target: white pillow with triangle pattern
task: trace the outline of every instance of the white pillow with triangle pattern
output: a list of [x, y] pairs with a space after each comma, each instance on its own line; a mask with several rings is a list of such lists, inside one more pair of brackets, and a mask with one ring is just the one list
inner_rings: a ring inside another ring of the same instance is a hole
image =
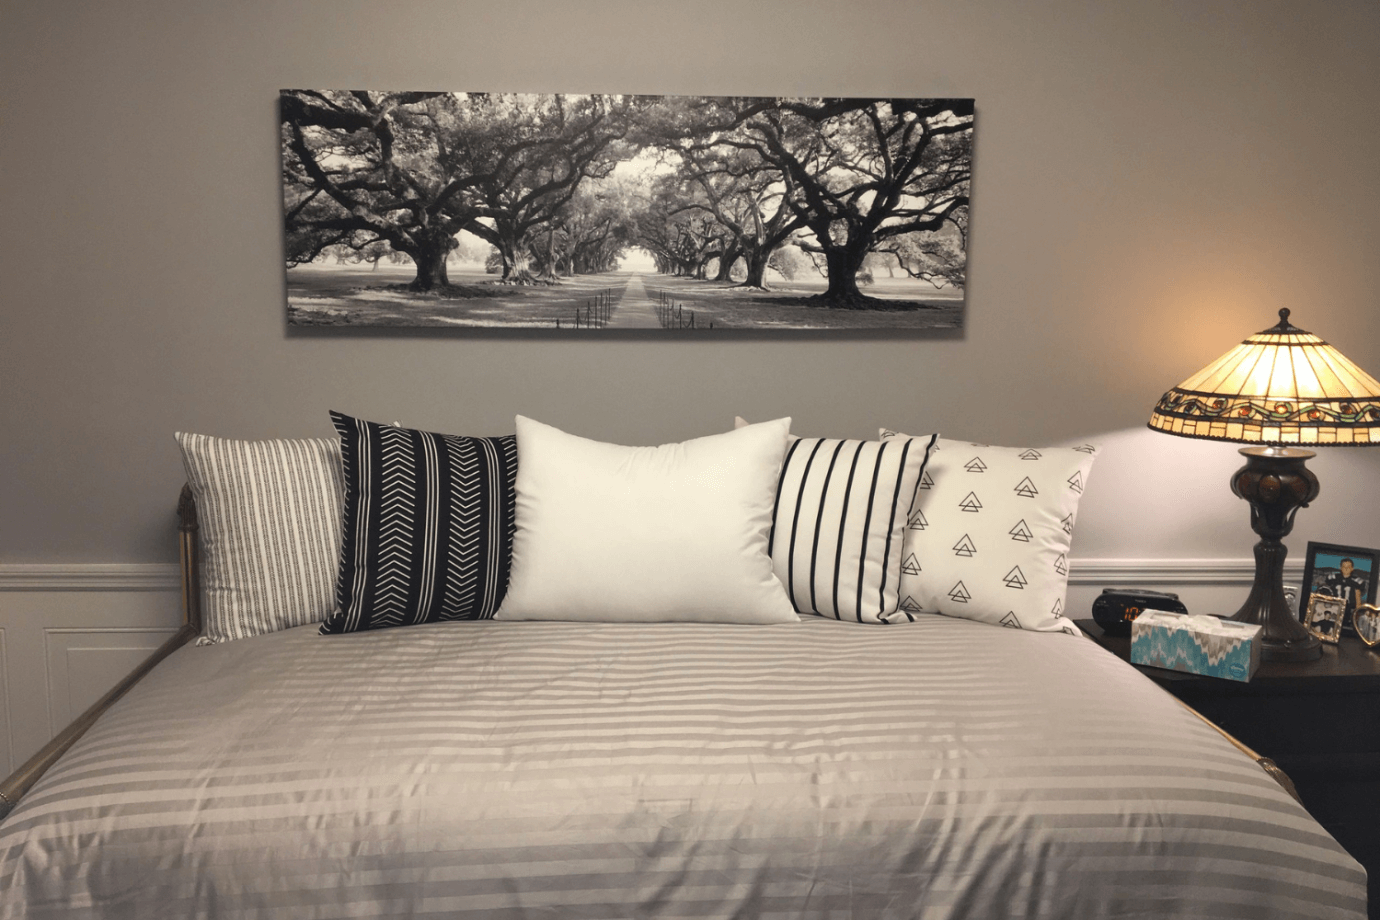
[[[1072, 448], [1022, 448], [996, 447], [940, 438], [932, 450], [905, 530], [899, 610], [883, 619], [887, 622], [914, 621], [917, 615], [936, 613], [1029, 630], [1080, 633], [1064, 612], [1067, 592], [1068, 556], [1079, 502], [1098, 448], [1087, 444]], [[882, 440], [908, 436], [882, 429]]]

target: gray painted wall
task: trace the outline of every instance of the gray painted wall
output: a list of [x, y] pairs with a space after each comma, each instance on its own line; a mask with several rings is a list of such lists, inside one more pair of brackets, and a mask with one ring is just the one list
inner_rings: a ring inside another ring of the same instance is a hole
[[[1250, 553], [1247, 509], [1226, 490], [1235, 448], [1156, 435], [1142, 428], [1158, 395], [1290, 306], [1298, 324], [1335, 341], [1359, 364], [1380, 373], [1380, 172], [1379, 168], [1380, 6], [1368, 1], [924, 2], [893, 0], [568, 3], [314, 0], [224, 3], [0, 1], [0, 563], [167, 562], [175, 558], [172, 509], [182, 476], [171, 432], [181, 429], [245, 438], [330, 434], [326, 409], [457, 433], [505, 433], [519, 412], [588, 436], [637, 444], [681, 439], [728, 428], [734, 416], [794, 415], [796, 432], [862, 436], [883, 425], [1009, 444], [1095, 439], [1107, 444], [1086, 497], [1074, 553], [1083, 558], [1242, 558]], [[398, 335], [301, 335], [285, 328], [275, 93], [297, 86], [384, 89], [975, 96], [978, 108], [967, 332], [960, 338], [893, 341], [581, 342]], [[1324, 496], [1300, 517], [1292, 546], [1313, 538], [1379, 547], [1380, 450], [1331, 450], [1314, 461]]]

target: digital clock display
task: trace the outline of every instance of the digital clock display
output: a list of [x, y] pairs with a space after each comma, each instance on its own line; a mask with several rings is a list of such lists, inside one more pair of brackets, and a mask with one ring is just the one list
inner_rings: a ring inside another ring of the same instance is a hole
[[1130, 634], [1130, 624], [1146, 610], [1153, 609], [1179, 613], [1187, 613], [1186, 608], [1174, 594], [1132, 589], [1107, 589], [1094, 601], [1092, 611], [1094, 619], [1107, 635], [1125, 636]]

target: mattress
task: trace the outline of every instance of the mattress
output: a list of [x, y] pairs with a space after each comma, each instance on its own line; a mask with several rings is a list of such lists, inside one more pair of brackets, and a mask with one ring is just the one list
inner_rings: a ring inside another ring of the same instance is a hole
[[1363, 918], [1365, 871], [1254, 763], [1134, 670], [1085, 639], [931, 616], [905, 626], [863, 626], [816, 618], [781, 626], [465, 622], [323, 637], [312, 626], [222, 645], [181, 648], [120, 701], [25, 797], [0, 827], [0, 916], [7, 918], [645, 918], [1121, 918], [1138, 917]]

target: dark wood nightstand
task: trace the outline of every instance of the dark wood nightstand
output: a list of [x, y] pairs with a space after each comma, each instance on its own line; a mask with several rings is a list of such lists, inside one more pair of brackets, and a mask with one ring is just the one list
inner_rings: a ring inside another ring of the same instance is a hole
[[[1139, 666], [1135, 666], [1167, 691], [1189, 705], [1260, 754], [1271, 759], [1292, 778], [1307, 809], [1367, 870], [1369, 878], [1369, 911], [1371, 920], [1380, 920], [1380, 645], [1373, 651], [1355, 638], [1343, 638], [1338, 646], [1324, 643], [1322, 659], [1311, 662], [1263, 662], [1251, 681], [1246, 683]], [[1108, 637], [1093, 620], [1077, 620], [1077, 624], [1094, 642], [1129, 662], [1130, 637]]]

